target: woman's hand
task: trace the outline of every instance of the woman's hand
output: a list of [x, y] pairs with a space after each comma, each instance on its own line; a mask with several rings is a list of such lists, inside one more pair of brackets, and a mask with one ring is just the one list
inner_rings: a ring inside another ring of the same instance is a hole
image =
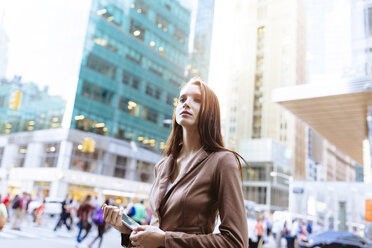
[[105, 204], [104, 204], [102, 208], [104, 212], [104, 217], [103, 217], [106, 223], [112, 226], [120, 232], [126, 234], [130, 234], [131, 232], [131, 230], [123, 224], [122, 220], [121, 219], [123, 212], [124, 211], [123, 208], [119, 208], [115, 206], [109, 206]]
[[131, 233], [130, 238], [132, 245], [133, 245], [138, 248], [156, 248], [160, 246], [165, 246], [165, 232], [156, 227], [152, 226], [149, 226], [145, 225], [147, 226], [142, 226], [138, 227]]

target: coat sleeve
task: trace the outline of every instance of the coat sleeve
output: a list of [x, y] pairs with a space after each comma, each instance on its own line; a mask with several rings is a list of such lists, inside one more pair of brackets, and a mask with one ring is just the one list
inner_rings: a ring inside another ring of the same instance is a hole
[[242, 191], [241, 177], [236, 158], [231, 152], [225, 152], [219, 161], [215, 171], [212, 184], [217, 195], [218, 207], [221, 220], [221, 224], [219, 228], [221, 234], [189, 234], [181, 232], [175, 232], [165, 231], [165, 248], [184, 248], [189, 247], [198, 248], [225, 247], [244, 248], [248, 247], [248, 237], [247, 222]]

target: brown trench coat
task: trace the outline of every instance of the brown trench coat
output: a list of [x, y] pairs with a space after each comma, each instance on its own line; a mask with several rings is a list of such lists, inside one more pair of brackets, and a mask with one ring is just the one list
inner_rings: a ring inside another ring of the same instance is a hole
[[[248, 235], [246, 215], [244, 205], [240, 174], [236, 158], [233, 153], [225, 151], [216, 152], [209, 154], [201, 148], [167, 192], [167, 188], [174, 164], [172, 156], [162, 159], [155, 167], [155, 181], [151, 190], [149, 203], [152, 211], [151, 225], [157, 226], [165, 232], [165, 247], [180, 248], [191, 247], [195, 248], [230, 247], [244, 248], [248, 247]], [[221, 219], [220, 234], [213, 234], [216, 218], [219, 213]], [[130, 246], [129, 235], [122, 234], [122, 246]]]

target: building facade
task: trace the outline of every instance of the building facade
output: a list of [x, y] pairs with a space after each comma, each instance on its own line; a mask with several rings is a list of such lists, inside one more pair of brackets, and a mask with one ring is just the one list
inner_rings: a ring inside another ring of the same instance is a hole
[[168, 1], [164, 0], [154, 1], [139, 0], [129, 1], [107, 1], [93, 0], [91, 6], [76, 94], [72, 112], [68, 111], [66, 118], [70, 118], [72, 128], [126, 140], [132, 140], [144, 147], [158, 151], [163, 148], [170, 131], [171, 122], [174, 105], [181, 85], [185, 80], [184, 73], [188, 60], [188, 50], [191, 15], [190, 10], [186, 9], [177, 1]]
[[[261, 199], [257, 203], [265, 205], [265, 209], [272, 210], [288, 208], [288, 198], [289, 184], [284, 183], [273, 185], [270, 174], [274, 168], [288, 176], [305, 177], [304, 171], [306, 146], [306, 132], [302, 132], [300, 138], [296, 140], [297, 126], [294, 117], [271, 100], [271, 92], [275, 87], [294, 85], [298, 83], [304, 83], [306, 63], [304, 53], [304, 37], [305, 33], [304, 24], [301, 20], [303, 8], [302, 1], [283, 0], [279, 1], [260, 1], [234, 1], [226, 5], [226, 11], [221, 11], [220, 15], [225, 15], [229, 10], [233, 19], [231, 27], [218, 38], [226, 40], [221, 46], [215, 49], [222, 52], [227, 51], [226, 57], [212, 59], [223, 61], [224, 67], [220, 67], [211, 77], [222, 85], [226, 85], [225, 90], [226, 99], [224, 100], [226, 116], [224, 116], [224, 140], [226, 145], [242, 154], [250, 166], [251, 175], [245, 182], [249, 186], [245, 189], [246, 199], [254, 201]], [[273, 152], [270, 145], [264, 145], [259, 153], [268, 154], [264, 161], [254, 161], [254, 148], [257, 142], [262, 142], [275, 145], [278, 150], [287, 151], [280, 156], [269, 156]], [[285, 202], [271, 199], [276, 195]], [[288, 163], [284, 165], [281, 161], [284, 156]], [[249, 180], [254, 177], [259, 178], [253, 181]]]
[[256, 139], [252, 140], [240, 140], [240, 153], [248, 162], [248, 166], [243, 166], [243, 189], [244, 199], [256, 202], [257, 209], [267, 211], [283, 210], [288, 208], [290, 180], [285, 176], [291, 174], [291, 162], [290, 150], [279, 143], [274, 141], [271, 139]]
[[[372, 238], [372, 232], [370, 230], [370, 223], [366, 219], [366, 201], [372, 198], [371, 189], [371, 184], [344, 182], [318, 182], [296, 181], [293, 186], [297, 193], [294, 194], [294, 199], [292, 208], [293, 216], [305, 219], [312, 220], [314, 224], [318, 223], [323, 226], [323, 230], [342, 230], [352, 232], [365, 233], [367, 238]], [[352, 193], [345, 194], [345, 192], [350, 192]]]
[[[50, 197], [56, 199], [63, 199], [67, 193], [72, 194], [75, 199], [80, 199], [87, 194], [97, 196], [102, 203], [105, 198], [114, 198], [117, 203], [126, 203], [131, 197], [147, 198], [153, 181], [153, 166], [161, 159], [160, 155], [137, 146], [133, 143], [78, 130], [57, 128], [53, 129], [17, 133], [0, 136], [0, 192], [3, 196], [8, 192], [13, 195], [23, 192], [29, 192], [35, 197]], [[91, 138], [95, 143], [93, 152], [84, 151], [81, 140]]]
[[[48, 86], [41, 90], [35, 83], [22, 83], [20, 77], [16, 77], [11, 80], [2, 79], [0, 82], [0, 134], [7, 134], [16, 132], [29, 131], [61, 127], [62, 119], [65, 111], [66, 101], [60, 97], [50, 95], [48, 91]], [[14, 109], [10, 108], [10, 103], [16, 92], [21, 92], [18, 109]]]

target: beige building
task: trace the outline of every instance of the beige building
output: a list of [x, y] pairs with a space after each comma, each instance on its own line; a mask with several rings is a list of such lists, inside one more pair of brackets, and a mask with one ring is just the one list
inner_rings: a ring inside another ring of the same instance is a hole
[[[221, 104], [224, 108], [223, 113], [223, 125], [225, 144], [229, 147], [241, 153], [250, 165], [251, 170], [245, 169], [245, 195], [248, 200], [255, 200], [260, 206], [283, 207], [281, 203], [276, 201], [272, 196], [285, 197], [288, 193], [289, 185], [285, 181], [271, 178], [269, 173], [273, 171], [290, 176], [295, 180], [326, 181], [355, 181], [354, 161], [331, 143], [310, 129], [306, 123], [296, 118], [284, 108], [272, 100], [272, 91], [277, 88], [294, 86], [307, 83], [307, 23], [305, 1], [287, 0], [267, 0], [239, 1], [230, 1], [221, 11], [221, 3], [216, 4], [216, 20], [219, 15], [229, 16], [233, 18], [214, 25], [224, 29], [223, 35], [213, 37], [211, 73], [209, 80], [212, 84], [225, 85], [220, 91], [222, 96]], [[283, 151], [277, 157], [276, 151]], [[261, 156], [253, 153], [266, 154]], [[213, 32], [218, 33], [218, 29]]]
[[[305, 25], [303, 17], [303, 1], [291, 0], [257, 0], [253, 1], [233, 1], [227, 5], [221, 15], [229, 13], [233, 20], [229, 20], [230, 26], [223, 35], [229, 37], [220, 48], [212, 46], [212, 61], [211, 72], [209, 82], [223, 84], [225, 88], [224, 93], [227, 97], [221, 102], [225, 108], [224, 123], [224, 133], [225, 143], [228, 147], [240, 152], [250, 165], [251, 170], [245, 169], [245, 191], [247, 199], [255, 201], [264, 208], [284, 208], [288, 207], [288, 201], [284, 204], [278, 200], [288, 198], [288, 183], [284, 180], [270, 177], [270, 172], [274, 171], [290, 175], [294, 171], [303, 176], [306, 157], [306, 131], [302, 123], [296, 123], [295, 118], [288, 112], [272, 101], [271, 96], [272, 90], [278, 87], [294, 85], [298, 83], [305, 83], [306, 76], [305, 45]], [[227, 50], [231, 53], [223, 59], [213, 57], [213, 50], [223, 53]], [[295, 137], [297, 128], [299, 136]], [[299, 170], [293, 169], [301, 166]], [[213, 39], [218, 40], [219, 36]]]

